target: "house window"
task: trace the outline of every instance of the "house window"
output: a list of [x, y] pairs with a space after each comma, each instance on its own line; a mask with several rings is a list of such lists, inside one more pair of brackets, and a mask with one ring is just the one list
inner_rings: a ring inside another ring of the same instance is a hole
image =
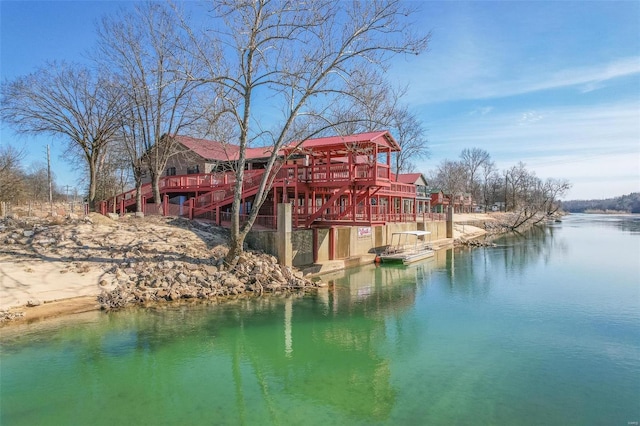
[[200, 166], [196, 165], [187, 168], [187, 174], [198, 174], [199, 172], [199, 167]]
[[175, 176], [176, 174], [176, 168], [174, 167], [168, 167], [166, 171], [166, 175], [169, 176]]

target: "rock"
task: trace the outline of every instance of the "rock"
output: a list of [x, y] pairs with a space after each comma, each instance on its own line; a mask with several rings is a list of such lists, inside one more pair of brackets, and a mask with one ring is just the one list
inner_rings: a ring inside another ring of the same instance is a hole
[[214, 265], [204, 265], [204, 272], [209, 275], [214, 274], [217, 272], [218, 272], [218, 268]]
[[26, 306], [29, 307], [33, 307], [41, 305], [41, 301], [40, 301], [36, 299], [30, 299], [29, 301], [28, 299]]
[[24, 312], [16, 312], [4, 311], [0, 311], [0, 323], [14, 320], [18, 318], [24, 317]]
[[23, 236], [26, 237], [30, 237], [34, 235], [34, 232], [32, 231], [23, 231]]

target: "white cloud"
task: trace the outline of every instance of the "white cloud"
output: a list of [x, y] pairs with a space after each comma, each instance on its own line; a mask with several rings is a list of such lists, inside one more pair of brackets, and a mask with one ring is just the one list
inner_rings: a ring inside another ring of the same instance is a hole
[[486, 115], [492, 112], [494, 108], [491, 106], [487, 106], [483, 107], [477, 108], [469, 112], [469, 115]]
[[457, 159], [462, 149], [477, 147], [489, 152], [499, 169], [504, 170], [522, 161], [541, 178], [554, 177], [567, 179], [575, 185], [569, 196], [573, 198], [598, 198], [638, 191], [640, 184], [640, 115], [639, 104], [632, 102], [581, 106], [540, 108], [535, 110], [514, 111], [487, 115], [465, 115], [466, 120], [450, 120], [431, 127], [430, 140], [440, 146], [432, 149], [432, 158], [418, 168], [427, 174], [444, 159]]
[[543, 116], [535, 111], [529, 111], [522, 113], [522, 114], [518, 122], [519, 125], [526, 125], [530, 123], [534, 123], [543, 119]]
[[528, 74], [526, 68], [519, 73], [514, 72], [498, 60], [492, 61], [488, 58], [481, 59], [474, 55], [457, 54], [447, 58], [444, 67], [442, 61], [431, 61], [424, 59], [421, 65], [406, 67], [396, 72], [400, 80], [412, 86], [408, 101], [417, 104], [425, 104], [460, 100], [491, 99], [531, 93], [552, 89], [557, 89], [574, 87], [577, 91], [585, 93], [603, 88], [612, 80], [640, 74], [640, 56], [621, 58], [605, 64], [596, 64], [587, 66], [545, 71], [532, 68]]

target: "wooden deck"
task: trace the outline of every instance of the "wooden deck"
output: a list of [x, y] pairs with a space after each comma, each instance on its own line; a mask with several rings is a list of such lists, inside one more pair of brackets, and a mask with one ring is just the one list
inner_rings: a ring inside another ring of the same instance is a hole
[[[405, 205], [415, 204], [416, 186], [389, 181], [389, 166], [377, 163], [372, 165], [354, 164], [336, 164], [309, 166], [285, 165], [275, 173], [267, 201], [263, 204], [259, 218], [264, 226], [275, 226], [275, 212], [277, 203], [288, 202], [293, 204], [294, 227], [307, 227], [341, 225], [373, 225], [394, 222], [416, 221], [415, 208], [406, 212]], [[229, 172], [162, 177], [159, 186], [163, 202], [163, 210], [168, 214], [204, 219], [222, 223], [229, 211], [235, 194], [235, 173]], [[111, 212], [122, 214], [128, 211], [135, 211], [136, 201], [136, 190], [132, 189], [100, 203], [100, 211], [104, 214]], [[264, 170], [246, 170], [242, 186], [243, 205], [246, 210], [250, 209], [254, 197], [264, 176]], [[141, 187], [142, 211], [146, 214], [152, 214], [159, 209], [153, 202], [151, 183], [147, 183]]]

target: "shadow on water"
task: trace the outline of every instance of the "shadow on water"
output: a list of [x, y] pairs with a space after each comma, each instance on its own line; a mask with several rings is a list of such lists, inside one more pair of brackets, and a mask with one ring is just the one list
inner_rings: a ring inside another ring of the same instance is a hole
[[[426, 283], [436, 264], [446, 267], [448, 257], [444, 253], [431, 261], [406, 267], [381, 267], [370, 265], [338, 274], [331, 280], [333, 290], [324, 289], [302, 296], [285, 297], [239, 298], [218, 304], [163, 305], [88, 316], [75, 324], [43, 323], [17, 327], [11, 335], [3, 335], [2, 357], [18, 356], [25, 353], [48, 353], [48, 357], [75, 364], [88, 375], [87, 367], [107, 371], [111, 365], [164, 357], [170, 352], [174, 363], [193, 362], [203, 369], [203, 380], [208, 380], [206, 371], [223, 369], [232, 372], [229, 383], [222, 385], [225, 390], [235, 389], [235, 411], [243, 423], [250, 417], [256, 395], [247, 394], [255, 384], [273, 423], [283, 423], [286, 418], [270, 395], [269, 389], [276, 387], [292, 397], [303, 397], [342, 413], [366, 421], [381, 421], [388, 418], [396, 402], [397, 393], [391, 382], [390, 360], [378, 351], [387, 339], [387, 317], [399, 317], [414, 306], [418, 289]], [[127, 380], [153, 381], [156, 386], [171, 388], [180, 370], [157, 371], [151, 364], [143, 361]], [[215, 358], [219, 364], [222, 357], [228, 367], [208, 365]], [[105, 387], [101, 396], [108, 400], [110, 390]], [[127, 388], [123, 378], [119, 388]], [[77, 383], [78, 390], [85, 385]]]

